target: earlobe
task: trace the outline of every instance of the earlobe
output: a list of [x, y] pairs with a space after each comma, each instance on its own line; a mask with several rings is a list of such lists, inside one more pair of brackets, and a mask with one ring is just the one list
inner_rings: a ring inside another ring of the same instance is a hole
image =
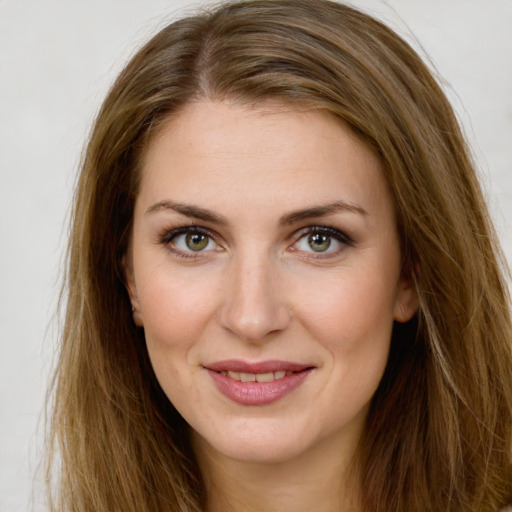
[[398, 291], [394, 312], [394, 320], [403, 323], [409, 321], [418, 310], [418, 296], [416, 287], [413, 279], [402, 277], [400, 281]]
[[131, 305], [132, 309], [132, 314], [135, 325], [139, 327], [143, 327], [143, 318], [140, 310], [140, 306], [133, 270], [133, 266], [127, 261], [127, 257], [123, 256], [122, 262], [122, 266], [125, 284], [130, 300]]

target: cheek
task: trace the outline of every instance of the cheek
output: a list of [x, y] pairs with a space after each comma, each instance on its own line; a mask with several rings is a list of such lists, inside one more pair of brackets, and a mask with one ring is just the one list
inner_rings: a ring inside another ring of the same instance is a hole
[[185, 272], [175, 272], [161, 269], [150, 276], [146, 275], [139, 297], [143, 316], [146, 343], [153, 370], [162, 389], [174, 406], [189, 423], [196, 424], [197, 411], [202, 411], [200, 421], [209, 422], [210, 414], [197, 383], [204, 379], [203, 373], [199, 365], [202, 344], [204, 340], [209, 341], [207, 334], [209, 324], [216, 311], [216, 304], [213, 298], [218, 297], [218, 287], [213, 279], [204, 279], [196, 269], [193, 275], [189, 275]]
[[300, 305], [302, 313], [299, 314], [309, 331], [317, 334], [319, 341], [326, 343], [331, 351], [358, 352], [369, 347], [375, 348], [383, 344], [387, 351], [392, 328], [396, 285], [393, 279], [381, 279], [378, 271], [352, 269], [335, 276], [326, 276], [324, 280], [316, 280], [314, 287], [309, 287], [307, 294], [297, 290], [298, 294], [305, 298]]
[[176, 354], [181, 355], [180, 362], [185, 357], [189, 357], [190, 352], [198, 341], [215, 311], [214, 297], [219, 296], [215, 292], [215, 287], [211, 280], [203, 279], [200, 273], [196, 272], [190, 276], [183, 272], [179, 273], [160, 269], [143, 277], [144, 284], [139, 291], [139, 297], [148, 349], [154, 363], [158, 365], [157, 358], [161, 357], [165, 359], [168, 364], [173, 364]]
[[[158, 381], [170, 401], [181, 411], [198, 403], [199, 399], [191, 385], [193, 374], [198, 369], [190, 363], [194, 358], [194, 354], [205, 320], [204, 301], [205, 293], [200, 291], [198, 286], [191, 286], [187, 283], [179, 281], [159, 272], [155, 278], [146, 280], [139, 296], [143, 318], [146, 343], [152, 366]], [[179, 397], [186, 397], [187, 401], [184, 405]]]
[[308, 294], [308, 302], [302, 313], [303, 322], [307, 330], [314, 335], [317, 342], [322, 345], [328, 355], [325, 368], [330, 376], [326, 380], [324, 400], [319, 397], [318, 407], [324, 411], [322, 417], [329, 417], [333, 410], [337, 411], [331, 427], [350, 422], [355, 417], [363, 418], [366, 413], [368, 404], [378, 387], [387, 364], [393, 323], [394, 288], [384, 281], [380, 281], [367, 273], [358, 274], [355, 270], [350, 278], [340, 278], [325, 285], [323, 293], [316, 290]]

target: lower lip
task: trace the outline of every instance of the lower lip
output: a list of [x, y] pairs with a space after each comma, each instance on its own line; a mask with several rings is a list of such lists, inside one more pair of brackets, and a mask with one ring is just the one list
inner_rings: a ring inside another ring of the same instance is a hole
[[244, 405], [266, 405], [278, 401], [295, 390], [303, 383], [307, 376], [311, 373], [312, 369], [307, 369], [282, 378], [269, 382], [246, 382], [238, 381], [214, 371], [207, 369], [214, 382], [221, 393], [234, 402]]

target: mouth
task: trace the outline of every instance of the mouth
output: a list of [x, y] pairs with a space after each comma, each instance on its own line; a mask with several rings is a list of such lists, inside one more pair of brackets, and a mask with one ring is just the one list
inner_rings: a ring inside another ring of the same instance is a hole
[[296, 372], [280, 370], [275, 372], [259, 373], [253, 373], [230, 371], [224, 371], [226, 370], [220, 372], [221, 375], [226, 376], [234, 380], [244, 382], [271, 382], [275, 380], [279, 380], [291, 375]]
[[266, 405], [278, 401], [299, 388], [316, 367], [312, 366], [282, 361], [267, 361], [256, 363], [250, 363], [238, 360], [228, 360], [206, 365], [204, 367], [210, 375], [219, 391], [230, 400], [243, 405]]
[[310, 365], [287, 361], [279, 360], [268, 360], [257, 362], [248, 362], [243, 360], [233, 359], [216, 362], [204, 365], [205, 368], [219, 373], [224, 372], [233, 373], [261, 375], [270, 373], [277, 374], [277, 378], [283, 378], [286, 374], [299, 372], [314, 367]]

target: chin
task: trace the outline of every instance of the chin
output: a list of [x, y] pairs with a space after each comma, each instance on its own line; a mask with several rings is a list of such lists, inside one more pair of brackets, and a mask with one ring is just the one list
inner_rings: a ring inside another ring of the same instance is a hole
[[313, 448], [315, 441], [305, 436], [303, 429], [298, 429], [294, 432], [284, 428], [280, 425], [260, 421], [256, 423], [254, 419], [242, 421], [231, 428], [223, 429], [223, 435], [212, 435], [210, 431], [204, 438], [200, 433], [194, 432], [193, 436], [195, 444], [209, 451], [213, 451], [222, 456], [239, 462], [259, 464], [277, 464], [286, 462], [299, 457]]
[[298, 457], [304, 450], [296, 444], [284, 443], [282, 439], [278, 441], [276, 440], [259, 440], [255, 442], [237, 441], [231, 441], [224, 444], [220, 444], [212, 447], [224, 456], [235, 461], [251, 464], [278, 464], [285, 463]]

